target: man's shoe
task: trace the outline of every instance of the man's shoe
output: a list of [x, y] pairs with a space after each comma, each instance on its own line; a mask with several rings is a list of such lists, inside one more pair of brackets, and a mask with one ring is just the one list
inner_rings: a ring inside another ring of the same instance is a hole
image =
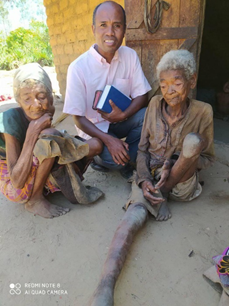
[[104, 172], [109, 172], [109, 169], [96, 163], [93, 161], [90, 163], [91, 168], [97, 171]]
[[120, 173], [122, 177], [128, 180], [129, 179], [133, 176], [134, 167], [129, 164], [128, 163], [125, 167], [120, 170]]

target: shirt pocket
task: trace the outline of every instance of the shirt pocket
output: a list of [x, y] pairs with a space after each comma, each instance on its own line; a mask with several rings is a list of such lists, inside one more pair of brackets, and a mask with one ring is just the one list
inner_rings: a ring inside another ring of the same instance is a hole
[[124, 94], [128, 96], [130, 96], [131, 92], [131, 90], [130, 79], [126, 79], [116, 78], [113, 83], [114, 88], [115, 87]]

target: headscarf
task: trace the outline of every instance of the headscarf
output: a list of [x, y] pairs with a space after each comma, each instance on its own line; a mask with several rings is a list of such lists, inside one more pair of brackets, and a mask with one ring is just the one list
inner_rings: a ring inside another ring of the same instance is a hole
[[14, 97], [16, 97], [16, 95], [18, 88], [22, 82], [28, 79], [32, 79], [37, 80], [43, 83], [50, 91], [52, 94], [52, 86], [51, 81], [48, 75], [44, 69], [37, 63], [30, 63], [24, 65], [20, 67], [15, 71], [13, 83]]

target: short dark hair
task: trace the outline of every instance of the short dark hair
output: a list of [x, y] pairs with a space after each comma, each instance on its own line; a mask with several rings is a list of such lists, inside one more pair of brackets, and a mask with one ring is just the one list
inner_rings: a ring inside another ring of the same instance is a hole
[[97, 5], [95, 8], [93, 12], [93, 19], [92, 21], [94, 26], [95, 24], [95, 18], [98, 8], [103, 4], [107, 2], [115, 3], [122, 9], [124, 21], [124, 25], [126, 26], [126, 14], [124, 8], [119, 4], [113, 1], [107, 1], [103, 2]]

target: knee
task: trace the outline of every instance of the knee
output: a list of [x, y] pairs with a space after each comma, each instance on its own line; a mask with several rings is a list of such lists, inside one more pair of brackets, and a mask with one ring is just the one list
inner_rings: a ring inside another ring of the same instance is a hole
[[137, 219], [142, 221], [145, 220], [146, 222], [148, 215], [148, 211], [144, 204], [139, 202], [134, 203], [130, 204], [126, 211], [127, 215], [132, 216]]
[[187, 134], [183, 142], [183, 154], [185, 158], [192, 158], [192, 157], [200, 154], [204, 147], [204, 144], [205, 142], [201, 135], [197, 133], [190, 133], [188, 134]]
[[134, 202], [136, 203], [132, 203], [128, 206], [127, 211], [129, 210], [131, 212], [146, 212], [146, 213], [148, 212], [146, 207], [143, 203], [139, 202]]
[[90, 154], [91, 152], [93, 156], [99, 155], [102, 152], [103, 148], [103, 142], [99, 139], [94, 137], [92, 138], [88, 141], [87, 142], [89, 146]]

